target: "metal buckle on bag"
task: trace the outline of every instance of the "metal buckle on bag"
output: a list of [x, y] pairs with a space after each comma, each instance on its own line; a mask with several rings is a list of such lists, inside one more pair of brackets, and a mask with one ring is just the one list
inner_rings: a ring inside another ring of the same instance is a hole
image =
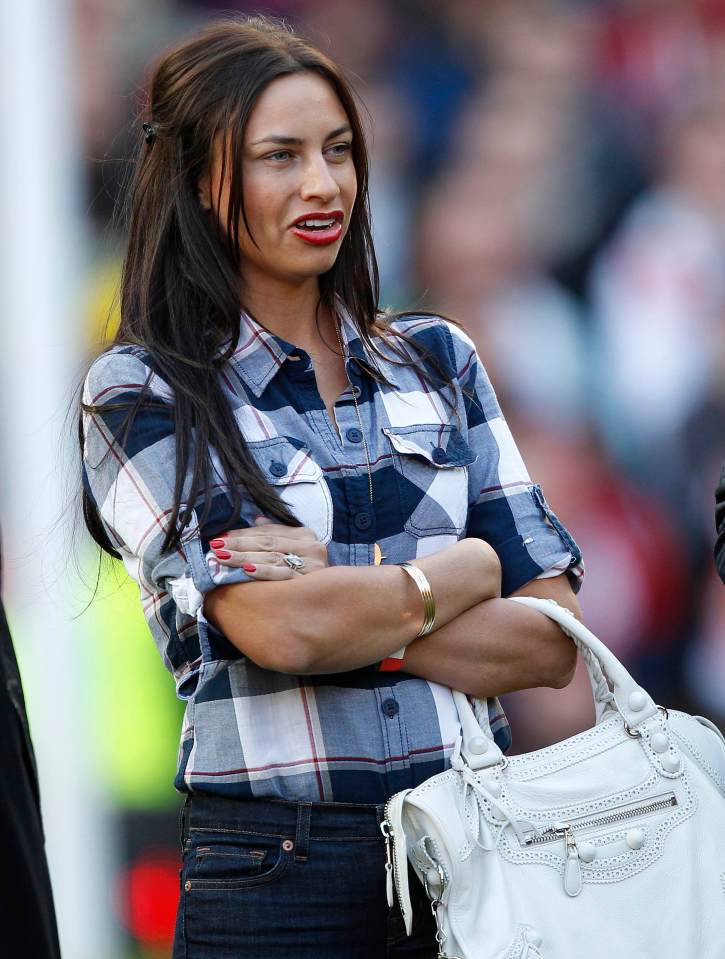
[[423, 876], [423, 881], [426, 894], [431, 901], [441, 902], [443, 891], [445, 887], [445, 875], [440, 864], [436, 863], [435, 866], [439, 879], [440, 893], [437, 895], [431, 892], [428, 879], [428, 871], [427, 869]]
[[[641, 732], [629, 726], [625, 720], [624, 723], [624, 727], [627, 734], [628, 735], [633, 738], [641, 738]], [[663, 715], [665, 719], [669, 719], [669, 713], [666, 707], [657, 704], [657, 710]]]

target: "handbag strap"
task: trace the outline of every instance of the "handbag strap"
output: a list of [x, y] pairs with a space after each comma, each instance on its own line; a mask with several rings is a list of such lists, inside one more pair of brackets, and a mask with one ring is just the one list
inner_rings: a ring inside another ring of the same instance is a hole
[[[527, 606], [542, 613], [558, 623], [563, 632], [573, 640], [584, 661], [590, 680], [599, 722], [607, 710], [616, 709], [629, 729], [633, 732], [657, 712], [657, 706], [646, 691], [640, 687], [610, 649], [603, 643], [569, 611], [553, 600], [530, 597], [510, 597], [511, 601]], [[476, 712], [467, 696], [455, 690], [453, 694], [461, 725], [461, 740], [452, 758], [455, 766], [458, 751], [473, 770], [482, 769], [503, 761], [503, 755], [494, 740], [484, 701], [476, 701]]]

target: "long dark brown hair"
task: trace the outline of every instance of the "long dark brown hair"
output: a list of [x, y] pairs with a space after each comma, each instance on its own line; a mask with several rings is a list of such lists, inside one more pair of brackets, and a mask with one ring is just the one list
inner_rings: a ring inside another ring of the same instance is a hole
[[[216, 449], [230, 488], [230, 520], [239, 516], [241, 505], [239, 486], [243, 485], [262, 513], [290, 525], [300, 525], [256, 466], [220, 386], [219, 369], [236, 350], [240, 331], [240, 309], [244, 309], [238, 236], [240, 218], [247, 223], [243, 200], [242, 160], [245, 129], [257, 99], [268, 84], [277, 78], [306, 71], [318, 73], [332, 86], [347, 114], [352, 131], [352, 156], [357, 178], [357, 194], [348, 229], [333, 267], [319, 278], [321, 304], [333, 306], [337, 297], [346, 306], [362, 340], [374, 353], [379, 351], [372, 339], [387, 325], [378, 313], [379, 275], [372, 239], [368, 191], [368, 159], [363, 128], [352, 89], [335, 63], [280, 22], [260, 17], [232, 18], [215, 22], [165, 54], [152, 74], [144, 120], [153, 126], [141, 143], [130, 193], [128, 244], [121, 279], [121, 323], [112, 344], [140, 344], [173, 390], [176, 455], [174, 502], [162, 551], [178, 546], [200, 495], [211, 485], [210, 446]], [[198, 198], [199, 180], [210, 167], [215, 139], [221, 134], [229, 148], [221, 153], [229, 167], [230, 193], [226, 232], [210, 221]], [[119, 556], [104, 528], [91, 495], [82, 490], [84, 521], [94, 539], [109, 554]], [[124, 427], [127, 434], [142, 403], [154, 403], [145, 390], [129, 408]], [[78, 438], [83, 445], [82, 412], [100, 412], [98, 407], [82, 404]], [[202, 527], [209, 513], [212, 498], [207, 496], [199, 522]], [[182, 508], [182, 489], [191, 464], [191, 482]], [[411, 362], [409, 353], [400, 352], [401, 362]]]

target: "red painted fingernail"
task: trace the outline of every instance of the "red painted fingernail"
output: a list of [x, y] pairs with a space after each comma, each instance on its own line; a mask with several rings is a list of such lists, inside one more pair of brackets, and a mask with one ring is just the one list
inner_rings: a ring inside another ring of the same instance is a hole
[[227, 550], [219, 549], [215, 549], [215, 553], [218, 558], [223, 559], [227, 559], [231, 558], [231, 552]]
[[225, 544], [223, 539], [219, 538], [210, 541], [210, 546], [214, 549], [223, 548]]
[[247, 572], [255, 572], [257, 568], [254, 564], [248, 563], [242, 566], [243, 570]]

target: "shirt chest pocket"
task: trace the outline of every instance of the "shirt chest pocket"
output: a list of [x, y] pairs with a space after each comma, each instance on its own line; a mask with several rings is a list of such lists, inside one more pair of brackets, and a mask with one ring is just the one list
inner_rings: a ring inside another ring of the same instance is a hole
[[382, 428], [393, 452], [394, 466], [406, 531], [418, 537], [430, 535], [451, 534], [460, 535], [465, 528], [468, 510], [468, 466], [478, 458], [469, 447], [456, 427], [451, 424], [435, 424]]
[[268, 483], [276, 488], [281, 498], [300, 522], [314, 531], [318, 539], [324, 544], [329, 543], [332, 536], [333, 508], [330, 490], [319, 465], [313, 460], [308, 447], [297, 448], [287, 437], [276, 437], [268, 439], [246, 443]]

